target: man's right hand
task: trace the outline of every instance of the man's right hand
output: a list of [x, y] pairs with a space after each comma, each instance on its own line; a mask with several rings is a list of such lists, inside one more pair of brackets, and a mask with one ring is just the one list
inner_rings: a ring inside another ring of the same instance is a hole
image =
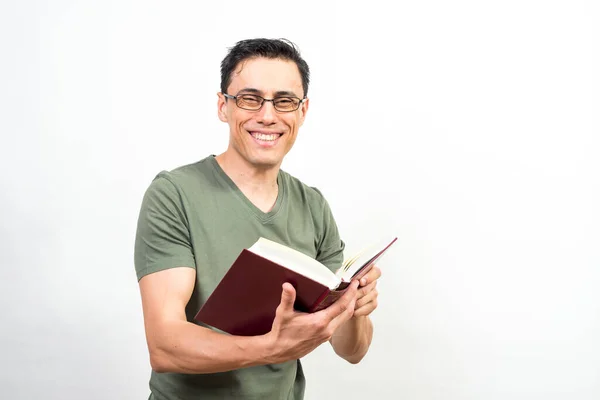
[[281, 301], [276, 311], [276, 315], [270, 332], [264, 336], [268, 343], [268, 348], [270, 363], [274, 364], [303, 357], [321, 344], [328, 341], [338, 327], [353, 316], [357, 294], [358, 281], [353, 281], [342, 297], [326, 309], [313, 313], [305, 313], [294, 310], [294, 305], [296, 293], [292, 285], [288, 283], [283, 284]]

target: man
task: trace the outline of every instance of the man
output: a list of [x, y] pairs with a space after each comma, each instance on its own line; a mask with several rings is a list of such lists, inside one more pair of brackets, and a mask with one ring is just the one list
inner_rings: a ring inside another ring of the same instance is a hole
[[194, 323], [193, 318], [242, 249], [252, 245], [261, 235], [311, 255], [335, 271], [342, 263], [344, 246], [327, 202], [318, 190], [306, 185], [280, 169], [283, 158], [292, 147], [309, 108], [308, 98], [309, 68], [293, 45], [283, 40], [252, 39], [238, 42], [221, 63], [221, 91], [218, 95], [218, 117], [229, 125], [229, 146], [223, 153], [157, 176], [145, 194], [139, 218], [135, 247], [135, 265], [141, 293], [146, 334], [152, 370], [150, 381], [151, 399], [303, 399], [305, 383], [300, 358], [328, 340], [337, 354], [352, 363], [358, 363], [367, 352], [372, 336], [372, 325], [368, 315], [377, 307], [376, 283], [381, 271], [376, 267], [360, 282], [353, 282], [346, 294], [327, 309], [309, 315], [293, 310], [295, 291], [289, 283], [283, 284], [281, 300], [270, 333], [261, 336], [247, 337], [228, 335]]

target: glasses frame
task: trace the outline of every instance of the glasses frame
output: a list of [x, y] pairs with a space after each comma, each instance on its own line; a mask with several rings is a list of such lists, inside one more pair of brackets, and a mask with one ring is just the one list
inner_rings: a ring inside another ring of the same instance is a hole
[[[249, 111], [260, 111], [266, 102], [271, 102], [274, 108], [277, 112], [284, 113], [297, 111], [300, 107], [306, 100], [306, 97], [301, 99], [297, 97], [293, 96], [281, 96], [270, 99], [265, 98], [259, 95], [252, 93], [246, 93], [235, 95], [236, 96], [225, 93], [222, 93], [225, 98], [234, 100], [237, 107]], [[247, 95], [255, 96], [262, 99], [262, 101], [259, 108], [255, 109], [250, 109], [239, 106], [238, 101], [238, 97], [242, 96]], [[299, 100], [298, 105], [295, 109], [291, 110], [287, 110], [283, 111], [278, 109], [274, 101], [280, 98], [288, 98], [295, 99]]]

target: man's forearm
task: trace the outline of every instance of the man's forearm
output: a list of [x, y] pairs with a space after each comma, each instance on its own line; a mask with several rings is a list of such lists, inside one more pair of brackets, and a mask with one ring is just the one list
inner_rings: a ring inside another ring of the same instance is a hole
[[373, 331], [373, 326], [369, 316], [361, 316], [359, 317], [353, 317], [338, 328], [332, 337], [330, 342], [336, 353], [341, 357], [354, 364], [359, 362], [366, 354], [372, 341]]
[[196, 374], [222, 372], [241, 368], [270, 363], [268, 345], [264, 336], [246, 337], [221, 334], [185, 321], [170, 321], [161, 326], [160, 333], [154, 332], [148, 343], [152, 368], [157, 372], [172, 372]]

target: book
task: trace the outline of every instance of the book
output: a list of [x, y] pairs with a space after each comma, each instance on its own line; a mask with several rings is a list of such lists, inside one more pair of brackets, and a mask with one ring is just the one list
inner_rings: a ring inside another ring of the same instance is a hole
[[249, 249], [243, 249], [219, 283], [195, 316], [194, 320], [233, 335], [251, 336], [265, 334], [271, 330], [276, 311], [281, 299], [283, 283], [288, 282], [293, 285], [296, 291], [296, 300], [294, 306], [295, 310], [312, 313], [324, 309], [341, 297], [353, 279], [359, 279], [366, 274], [398, 238], [393, 237], [371, 245], [345, 260], [342, 265], [335, 273], [318, 261], [305, 254], [281, 244], [261, 237]]

